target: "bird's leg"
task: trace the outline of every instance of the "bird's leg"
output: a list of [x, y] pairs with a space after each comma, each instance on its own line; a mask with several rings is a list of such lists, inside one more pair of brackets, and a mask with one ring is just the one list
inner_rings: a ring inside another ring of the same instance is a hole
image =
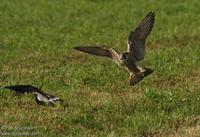
[[143, 73], [144, 72], [139, 72], [141, 73], [131, 73], [129, 77], [129, 81], [131, 86], [133, 86], [137, 84], [137, 83], [143, 79], [143, 75], [142, 77]]
[[130, 73], [129, 78], [130, 81], [133, 77], [135, 75], [132, 73]]
[[132, 87], [133, 86], [138, 83], [138, 77], [137, 79], [138, 74], [132, 73], [130, 73], [129, 78], [129, 83]]

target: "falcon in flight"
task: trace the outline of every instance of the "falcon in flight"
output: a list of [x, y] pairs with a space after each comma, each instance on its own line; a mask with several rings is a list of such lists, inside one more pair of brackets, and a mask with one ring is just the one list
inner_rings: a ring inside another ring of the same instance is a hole
[[88, 46], [78, 47], [74, 47], [74, 49], [91, 54], [99, 56], [107, 57], [113, 59], [115, 63], [116, 63], [120, 66], [124, 67], [130, 74], [129, 79], [131, 87], [132, 86], [133, 86], [139, 82], [145, 77], [152, 73], [153, 71], [152, 69], [144, 67], [139, 66], [136, 62], [143, 60], [145, 56], [145, 42], [147, 37], [150, 33], [152, 30], [154, 24], [155, 16], [154, 12], [150, 12], [139, 24], [134, 30], [130, 32], [128, 39], [128, 47], [126, 52], [120, 53], [115, 50], [112, 48], [104, 46]]

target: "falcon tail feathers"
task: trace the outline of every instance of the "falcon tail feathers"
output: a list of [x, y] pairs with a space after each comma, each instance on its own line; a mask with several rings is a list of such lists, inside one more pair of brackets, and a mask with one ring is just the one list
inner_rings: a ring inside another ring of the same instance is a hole
[[145, 77], [151, 74], [151, 72], [152, 74], [154, 70], [153, 70], [149, 68], [144, 68], [145, 71], [143, 72], [144, 76]]
[[142, 80], [146, 77], [152, 73], [153, 73], [153, 70], [149, 68], [144, 68], [145, 71], [141, 73], [137, 74], [130, 74], [129, 80], [131, 81], [129, 81], [131, 86], [133, 86], [140, 82]]

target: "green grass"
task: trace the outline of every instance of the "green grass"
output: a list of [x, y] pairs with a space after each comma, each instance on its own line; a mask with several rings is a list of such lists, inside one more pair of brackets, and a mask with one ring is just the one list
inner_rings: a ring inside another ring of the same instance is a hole
[[[0, 81], [0, 87], [9, 85], [22, 84], [31, 84], [37, 86], [42, 86], [43, 91], [59, 96], [64, 99], [67, 105], [66, 109], [38, 106], [31, 95], [20, 96], [16, 96], [11, 92], [2, 88], [0, 91], [0, 132], [10, 132], [15, 127], [37, 127], [32, 131], [36, 131], [45, 136], [112, 136], [164, 136], [173, 135], [192, 136], [190, 131], [199, 136], [200, 116], [200, 52], [199, 48], [200, 40], [200, 19], [199, 8], [200, 4], [198, 0], [189, 1], [185, 0], [179, 2], [171, 0], [149, 1], [143, 0], [139, 2], [126, 0], [122, 1], [112, 0], [107, 1], [103, 0], [85, 0], [81, 1], [75, 0], [60, 0], [56, 1], [52, 0], [1, 0], [0, 5]], [[137, 85], [133, 87], [129, 87], [128, 77], [128, 73], [120, 68], [110, 60], [87, 55], [73, 50], [73, 46], [96, 44], [104, 44], [121, 51], [126, 50], [126, 43], [129, 33], [142, 19], [149, 11], [155, 11], [156, 15], [155, 25], [151, 34], [147, 42], [147, 52], [146, 57], [142, 64], [155, 70], [153, 74], [145, 79]]]

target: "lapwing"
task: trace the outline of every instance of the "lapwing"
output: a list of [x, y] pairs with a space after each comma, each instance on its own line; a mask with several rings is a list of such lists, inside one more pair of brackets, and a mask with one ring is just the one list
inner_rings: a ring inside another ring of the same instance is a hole
[[31, 85], [16, 85], [12, 86], [8, 86], [4, 88], [9, 89], [15, 91], [17, 93], [33, 93], [35, 95], [35, 99], [37, 103], [43, 105], [47, 105], [54, 106], [56, 102], [64, 102], [63, 100], [55, 96], [45, 93], [40, 89]]
[[129, 82], [131, 86], [133, 86], [139, 82], [145, 77], [154, 72], [151, 68], [142, 67], [138, 65], [138, 61], [140, 61], [144, 59], [145, 55], [145, 42], [147, 37], [150, 33], [151, 32], [154, 25], [155, 16], [154, 12], [150, 12], [139, 24], [134, 30], [130, 32], [127, 43], [128, 47], [126, 52], [120, 53], [115, 50], [112, 48], [102, 45], [101, 47], [100, 45], [94, 46], [90, 46], [74, 47], [74, 49], [84, 52], [94, 55], [106, 57], [113, 59], [115, 63], [116, 63], [120, 66], [125, 68], [129, 73]]

